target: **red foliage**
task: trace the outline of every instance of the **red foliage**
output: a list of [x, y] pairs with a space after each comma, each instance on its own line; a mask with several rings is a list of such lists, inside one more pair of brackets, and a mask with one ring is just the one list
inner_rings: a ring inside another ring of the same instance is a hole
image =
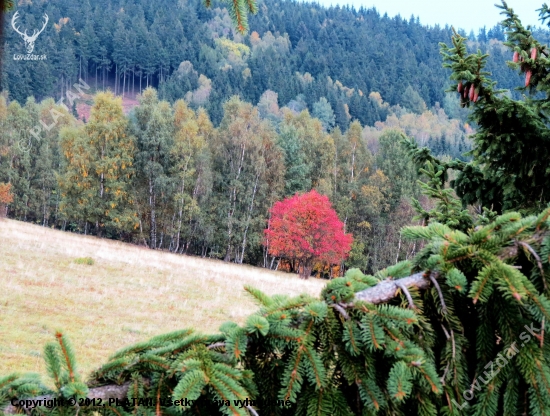
[[352, 235], [344, 233], [343, 224], [339, 219], [327, 196], [321, 195], [314, 190], [302, 195], [298, 194], [279, 202], [275, 203], [271, 210], [271, 216], [268, 228], [264, 231], [266, 239], [265, 243], [271, 255], [285, 258], [299, 263], [302, 269], [301, 276], [306, 278], [310, 275], [313, 263], [319, 261], [331, 264], [337, 264], [346, 258], [351, 248], [353, 239]]

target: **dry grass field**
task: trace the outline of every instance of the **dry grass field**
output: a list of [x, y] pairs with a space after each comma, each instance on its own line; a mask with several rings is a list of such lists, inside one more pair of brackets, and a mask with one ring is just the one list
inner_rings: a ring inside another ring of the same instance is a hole
[[[325, 283], [316, 279], [304, 281], [293, 275], [256, 268], [150, 250], [136, 246], [98, 238], [67, 233], [13, 220], [0, 219], [0, 376], [9, 373], [31, 371], [45, 374], [42, 352], [44, 345], [54, 339], [55, 330], [62, 330], [69, 336], [77, 355], [81, 373], [86, 376], [118, 349], [129, 344], [147, 339], [151, 336], [187, 327], [193, 327], [203, 332], [216, 331], [220, 324], [228, 320], [243, 322], [247, 315], [255, 310], [256, 306], [243, 290], [243, 285], [250, 284], [269, 294], [281, 293], [292, 295], [303, 293], [318, 295]], [[94, 265], [78, 264], [75, 260], [84, 257], [93, 258]]]

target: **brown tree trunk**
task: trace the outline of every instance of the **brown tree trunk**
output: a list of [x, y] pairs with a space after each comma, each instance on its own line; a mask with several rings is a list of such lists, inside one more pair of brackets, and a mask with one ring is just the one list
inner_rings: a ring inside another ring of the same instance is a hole
[[310, 259], [303, 261], [302, 266], [300, 270], [300, 278], [304, 279], [308, 279], [311, 275], [311, 274], [313, 267], [313, 261]]

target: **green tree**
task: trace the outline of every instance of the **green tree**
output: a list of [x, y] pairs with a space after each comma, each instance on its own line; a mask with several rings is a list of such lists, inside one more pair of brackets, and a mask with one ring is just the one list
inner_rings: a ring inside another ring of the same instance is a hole
[[319, 101], [313, 104], [313, 110], [312, 115], [323, 123], [323, 127], [325, 131], [330, 131], [334, 127], [335, 123], [335, 117], [334, 113], [330, 104], [325, 97], [321, 97]]
[[283, 125], [280, 130], [277, 143], [284, 152], [285, 164], [285, 185], [284, 192], [285, 196], [291, 196], [298, 192], [305, 192], [311, 189], [311, 181], [310, 172], [311, 166], [307, 160], [306, 153], [303, 147], [305, 145], [300, 140], [299, 134], [297, 130], [294, 126]]
[[298, 136], [299, 143], [305, 154], [305, 160], [308, 165], [307, 169], [311, 183], [311, 187], [316, 189], [323, 194], [330, 194], [332, 189], [333, 167], [333, 162], [335, 154], [335, 146], [331, 136], [324, 131], [321, 121], [312, 117], [307, 110], [301, 111], [297, 116], [287, 109], [284, 110], [284, 118], [280, 127], [282, 132], [286, 126], [294, 128]]
[[[473, 161], [469, 163], [452, 163], [452, 167], [460, 171], [453, 185], [465, 204], [480, 204], [497, 212], [513, 209], [540, 210], [550, 202], [550, 190], [547, 185], [550, 175], [547, 162], [550, 156], [550, 130], [546, 124], [546, 109], [550, 87], [545, 79], [549, 66], [546, 46], [536, 40], [530, 30], [524, 28], [516, 14], [503, 2], [502, 8], [507, 17], [503, 22], [503, 26], [509, 33], [506, 45], [513, 53], [509, 66], [525, 75], [525, 84], [518, 88], [526, 93], [540, 92], [539, 97], [532, 94], [520, 100], [515, 100], [496, 87], [485, 68], [488, 56], [479, 50], [474, 54], [468, 54], [466, 46], [466, 39], [457, 33], [452, 37], [453, 46], [442, 45], [442, 52], [445, 58], [445, 66], [452, 70], [453, 90], [459, 92], [462, 106], [474, 108], [471, 117], [478, 127], [474, 139]], [[543, 21], [550, 18], [550, 10], [546, 6], [540, 11]]]
[[175, 123], [172, 109], [167, 101], [159, 101], [156, 90], [148, 87], [140, 98], [140, 106], [135, 109], [136, 123], [137, 149], [136, 158], [137, 181], [139, 190], [138, 203], [141, 219], [147, 223], [145, 230], [149, 236], [149, 247], [155, 249], [162, 245], [164, 235], [171, 233], [170, 224], [172, 216], [174, 184], [170, 173], [173, 163], [171, 155], [174, 144]]
[[421, 114], [428, 109], [427, 108], [425, 103], [420, 94], [409, 85], [405, 90], [401, 98], [401, 102], [404, 107], [417, 114]]
[[416, 170], [414, 165], [408, 156], [406, 148], [402, 144], [402, 133], [395, 130], [387, 130], [379, 137], [379, 150], [376, 156], [376, 166], [383, 171], [388, 178], [391, 185], [391, 195], [388, 200], [389, 204], [392, 209], [398, 205], [402, 198], [419, 197], [419, 189], [416, 185], [417, 177]]
[[173, 249], [176, 253], [182, 244], [182, 250], [187, 251], [192, 241], [199, 237], [202, 229], [201, 224], [204, 220], [206, 208], [205, 204], [212, 191], [212, 177], [211, 156], [209, 147], [214, 133], [214, 129], [205, 111], [200, 109], [197, 114], [182, 100], [178, 100], [174, 105], [175, 138], [172, 153], [173, 163], [172, 174], [176, 184], [176, 192], [174, 196], [175, 210], [177, 217], [175, 244]]
[[114, 97], [111, 92], [96, 94], [89, 122], [84, 126], [63, 128], [60, 133], [61, 148], [64, 158], [64, 170], [59, 179], [62, 198], [60, 209], [68, 219], [83, 221], [86, 233], [89, 224], [94, 225], [97, 235], [103, 235], [105, 230], [117, 232], [135, 229], [138, 225], [138, 219], [134, 209], [130, 184], [134, 174], [135, 140], [128, 132], [128, 122], [123, 113], [121, 99]]

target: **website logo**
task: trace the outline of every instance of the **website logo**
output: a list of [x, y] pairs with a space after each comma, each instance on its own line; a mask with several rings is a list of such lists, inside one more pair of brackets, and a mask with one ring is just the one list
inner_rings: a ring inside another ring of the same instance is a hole
[[33, 34], [29, 36], [26, 29], [24, 32], [21, 32], [17, 26], [17, 22], [16, 21], [19, 16], [17, 11], [13, 16], [11, 22], [12, 26], [16, 33], [22, 36], [25, 43], [25, 47], [28, 55], [14, 55], [14, 59], [17, 60], [23, 59], [24, 60], [38, 60], [45, 59], [45, 55], [37, 56], [39, 55], [31, 55], [34, 50], [35, 42], [38, 37], [44, 30], [49, 20], [48, 15], [44, 13], [44, 24], [40, 30], [36, 29], [33, 30]]

